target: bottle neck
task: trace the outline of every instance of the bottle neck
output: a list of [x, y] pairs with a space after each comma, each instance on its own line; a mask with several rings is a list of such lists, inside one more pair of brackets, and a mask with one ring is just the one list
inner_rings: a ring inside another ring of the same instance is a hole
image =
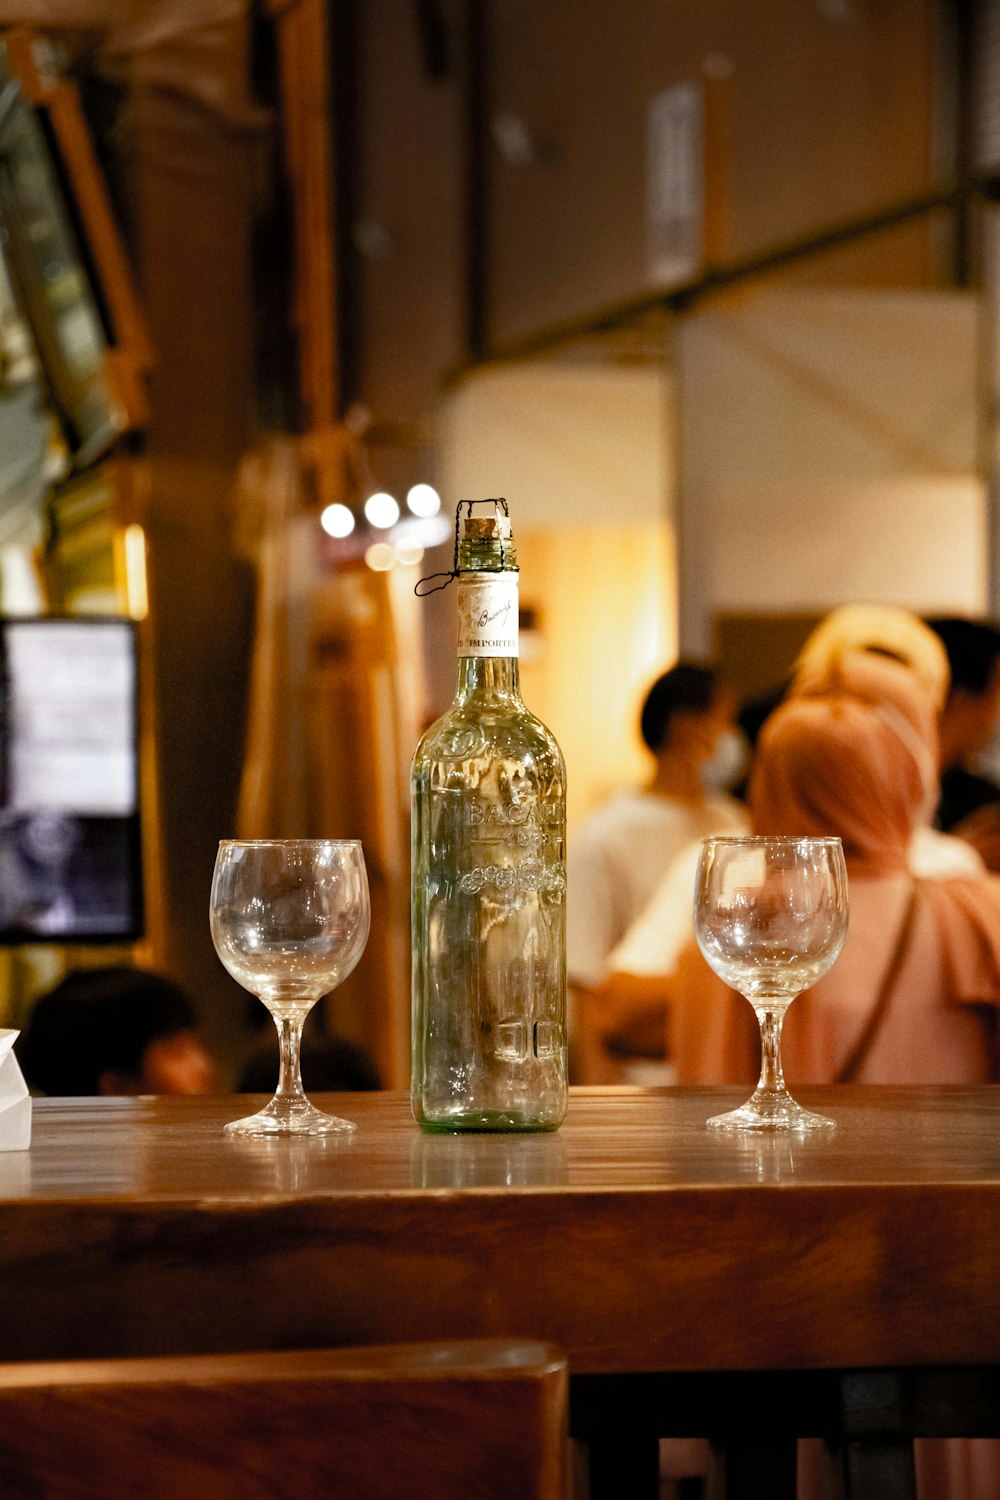
[[488, 573], [479, 572], [462, 575], [458, 581], [458, 673], [457, 696], [460, 701], [474, 696], [499, 700], [517, 701], [519, 697], [518, 644], [518, 596], [516, 571], [499, 570]]
[[458, 661], [456, 695], [456, 701], [463, 702], [476, 698], [514, 703], [520, 703], [519, 670], [518, 658], [512, 657], [460, 656]]

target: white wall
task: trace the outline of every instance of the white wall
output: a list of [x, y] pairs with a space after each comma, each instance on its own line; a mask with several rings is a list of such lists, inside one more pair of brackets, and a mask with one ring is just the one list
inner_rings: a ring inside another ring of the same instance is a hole
[[683, 322], [677, 342], [682, 413], [680, 628], [683, 651], [709, 651], [716, 613], [819, 611], [852, 599], [881, 599], [926, 612], [976, 612], [987, 608], [987, 528], [985, 492], [975, 472], [977, 307], [971, 293], [767, 293], [733, 307], [698, 314]]
[[538, 530], [554, 527], [656, 524], [665, 519], [664, 499], [669, 483], [666, 442], [668, 374], [661, 365], [623, 366], [529, 362], [488, 368], [463, 381], [443, 402], [440, 420], [442, 491], [449, 505], [460, 499], [506, 495], [516, 528]]

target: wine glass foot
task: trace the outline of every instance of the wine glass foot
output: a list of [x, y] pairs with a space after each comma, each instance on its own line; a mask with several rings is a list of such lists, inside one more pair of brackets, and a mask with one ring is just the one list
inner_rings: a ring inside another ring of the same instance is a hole
[[226, 1124], [224, 1130], [225, 1135], [241, 1137], [312, 1136], [353, 1133], [357, 1128], [353, 1122], [321, 1111], [303, 1097], [283, 1098], [277, 1094], [261, 1111]]
[[740, 1108], [707, 1119], [708, 1128], [729, 1132], [751, 1131], [760, 1132], [809, 1133], [836, 1129], [836, 1121], [806, 1110], [787, 1093], [772, 1094], [757, 1092]]

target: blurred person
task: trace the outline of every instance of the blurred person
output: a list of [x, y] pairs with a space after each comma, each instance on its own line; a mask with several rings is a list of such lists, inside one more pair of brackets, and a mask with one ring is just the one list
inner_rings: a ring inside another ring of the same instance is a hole
[[[794, 664], [791, 676], [771, 691], [742, 705], [737, 716], [752, 752], [764, 723], [777, 706], [804, 683], [827, 676], [845, 654], [859, 650], [898, 661], [909, 669], [936, 715], [940, 714], [945, 756], [951, 755], [944, 721], [952, 701], [950, 654], [941, 633], [904, 607], [886, 604], [854, 603], [836, 607], [821, 620], [806, 640]], [[986, 866], [972, 839], [954, 837], [941, 820], [930, 818], [914, 832], [910, 863], [915, 873], [934, 877], [981, 874]], [[746, 782], [740, 790], [746, 795]]]
[[959, 617], [932, 617], [926, 622], [940, 639], [948, 655], [952, 682], [941, 713], [941, 794], [934, 820], [937, 827], [966, 839], [977, 849], [989, 869], [1000, 870], [1000, 786], [979, 770], [976, 763], [994, 736], [1000, 711], [1000, 629], [990, 621]]
[[595, 810], [569, 840], [567, 865], [567, 965], [572, 997], [574, 1074], [582, 1082], [611, 1082], [622, 1076], [620, 1057], [659, 1055], [662, 1051], [662, 1011], [631, 1015], [626, 1005], [613, 1014], [602, 1001], [594, 1005], [594, 993], [604, 979], [608, 955], [646, 904], [676, 854], [695, 840], [712, 833], [736, 832], [746, 828], [746, 811], [726, 790], [740, 774], [745, 752], [734, 722], [735, 696], [712, 666], [683, 660], [657, 678], [647, 692], [640, 713], [640, 732], [655, 764], [646, 786], [619, 791]]
[[[912, 612], [892, 605], [852, 604], [839, 607], [823, 618], [804, 643], [788, 681], [754, 703], [752, 712], [740, 714], [741, 722], [753, 731], [748, 737], [751, 755], [770, 714], [792, 695], [809, 691], [811, 685], [833, 679], [841, 662], [859, 657], [890, 661], [906, 672], [912, 685], [934, 723], [946, 702], [950, 677], [947, 654], [939, 637]], [[692, 934], [691, 913], [692, 893], [700, 848], [700, 838], [676, 856], [642, 910], [608, 956], [599, 995], [606, 1015], [635, 1011], [653, 1016], [662, 1005], [667, 982]], [[933, 800], [913, 830], [908, 859], [913, 874], [936, 878], [981, 876], [986, 869], [980, 856], [968, 842], [930, 827]], [[937, 764], [928, 762], [928, 774], [937, 783]]]
[[[950, 657], [939, 634], [911, 611], [893, 604], [851, 603], [831, 610], [810, 633], [797, 658], [789, 681], [756, 704], [742, 706], [739, 717], [753, 746], [768, 715], [784, 698], [812, 680], [824, 680], [844, 656], [858, 650], [897, 661], [909, 669], [936, 716], [946, 713], [951, 679]], [[910, 862], [915, 873], [937, 876], [981, 874], [986, 865], [968, 840], [956, 839], [930, 818], [914, 831]]]
[[[753, 750], [765, 721], [791, 691], [796, 678], [827, 672], [846, 651], [862, 650], [891, 657], [909, 667], [923, 686], [935, 711], [940, 710], [946, 699], [950, 675], [946, 652], [927, 624], [910, 611], [895, 605], [852, 603], [834, 608], [811, 630], [788, 676], [771, 688], [741, 703], [736, 718]], [[749, 764], [746, 777], [737, 791], [745, 799], [749, 778]]]
[[[939, 726], [948, 700], [951, 676], [948, 655], [941, 638], [919, 617], [900, 606], [880, 604], [849, 604], [831, 611], [811, 633], [796, 660], [788, 695], [808, 691], [811, 684], [831, 681], [842, 661], [859, 651], [904, 665], [934, 716]], [[934, 802], [913, 829], [909, 857], [911, 870], [915, 875], [939, 878], [982, 875], [986, 865], [971, 843], [933, 826]], [[940, 759], [936, 772], [940, 778]]]
[[30, 1089], [51, 1096], [158, 1094], [198, 1095], [210, 1092], [214, 1081], [214, 1065], [197, 1034], [195, 1008], [185, 991], [172, 979], [153, 972], [122, 965], [70, 970], [56, 986], [37, 1000], [15, 1050]]
[[946, 700], [950, 679], [948, 658], [943, 644], [925, 622], [904, 607], [885, 604], [854, 603], [836, 607], [824, 617], [809, 635], [796, 660], [793, 670], [793, 682], [808, 679], [827, 680], [845, 654], [864, 651], [898, 661], [909, 669], [924, 693], [934, 713], [940, 713]]
[[[972, 878], [916, 878], [909, 857], [912, 834], [936, 798], [937, 725], [928, 703], [906, 667], [859, 651], [843, 657], [825, 680], [818, 678], [774, 712], [762, 731], [750, 786], [750, 805], [755, 833], [806, 837], [836, 834], [843, 842], [850, 883], [851, 919], [844, 950], [831, 971], [791, 1006], [783, 1028], [782, 1056], [792, 1083], [841, 1082], [848, 1063], [853, 1081], [888, 1083], [981, 1083], [997, 1079], [996, 1007], [1000, 1006], [1000, 879], [987, 874]], [[760, 1051], [752, 1007], [713, 975], [691, 939], [669, 984], [673, 1049], [681, 1082], [756, 1082]], [[889, 994], [880, 994], [882, 980], [893, 969], [897, 974]]]
[[[825, 680], [845, 654], [859, 650], [898, 661], [909, 669], [937, 717], [942, 732], [952, 699], [950, 653], [940, 632], [901, 606], [878, 604], [852, 604], [838, 607], [825, 617], [811, 634], [796, 661], [789, 692], [794, 693], [813, 680]], [[935, 878], [973, 876], [983, 873], [987, 866], [971, 839], [956, 836], [934, 820], [933, 811], [914, 829], [909, 861], [914, 874]]]

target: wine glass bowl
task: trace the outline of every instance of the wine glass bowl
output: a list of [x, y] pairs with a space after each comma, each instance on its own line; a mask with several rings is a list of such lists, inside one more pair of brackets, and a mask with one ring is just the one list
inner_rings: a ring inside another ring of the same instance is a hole
[[213, 877], [210, 910], [211, 934], [220, 961], [235, 980], [261, 1000], [274, 1018], [279, 1038], [280, 1071], [277, 1091], [263, 1111], [226, 1125], [226, 1134], [258, 1136], [327, 1134], [354, 1130], [353, 1124], [318, 1110], [304, 1095], [300, 1069], [301, 1032], [306, 1016], [320, 998], [338, 986], [355, 967], [364, 950], [370, 925], [370, 898], [362, 847], [357, 840], [225, 840], [220, 843]]
[[694, 894], [694, 932], [704, 957], [716, 974], [751, 1002], [761, 1027], [762, 1067], [756, 1091], [743, 1107], [708, 1120], [711, 1127], [734, 1130], [813, 1130], [833, 1128], [834, 1122], [801, 1109], [785, 1087], [780, 1056], [780, 1030], [789, 1003], [826, 973], [842, 951], [848, 919], [847, 873], [839, 838], [730, 837], [704, 840]]

